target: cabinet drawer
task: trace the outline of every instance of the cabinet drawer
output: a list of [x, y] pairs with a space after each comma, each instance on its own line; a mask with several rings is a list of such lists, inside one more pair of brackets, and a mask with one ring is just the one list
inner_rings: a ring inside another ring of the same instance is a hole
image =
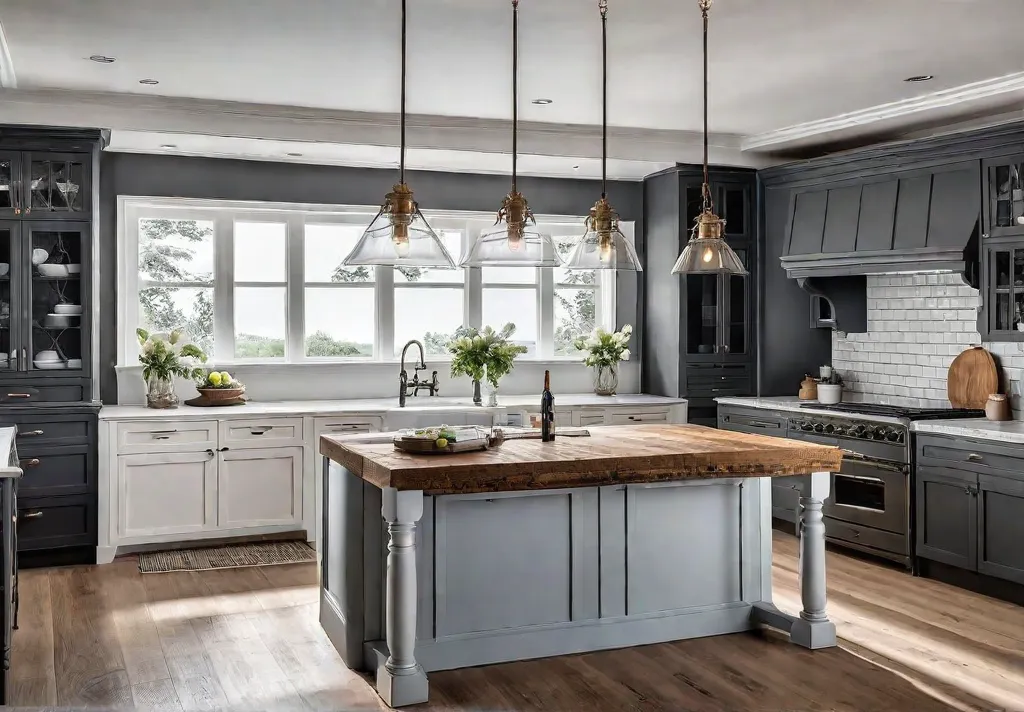
[[[572, 424], [582, 427], [595, 426], [600, 426], [606, 424], [605, 411], [598, 409], [596, 410], [582, 410], [573, 412]], [[557, 412], [556, 414], [556, 426], [557, 424]]]
[[219, 426], [220, 446], [235, 449], [296, 445], [301, 446], [303, 442], [303, 425], [302, 418], [262, 418], [264, 419], [229, 420], [221, 421]]
[[25, 419], [17, 422], [17, 442], [20, 452], [27, 453], [33, 448], [42, 446], [59, 445], [88, 444], [91, 436], [90, 431], [91, 419], [69, 420], [46, 419], [35, 417], [33, 420]]
[[749, 379], [745, 377], [741, 378], [729, 378], [725, 380], [714, 383], [693, 385], [689, 387], [687, 395], [691, 397], [702, 397], [713, 398], [731, 396], [737, 396], [750, 395], [751, 388]]
[[738, 368], [723, 368], [715, 367], [704, 370], [695, 370], [691, 369], [687, 371], [687, 384], [692, 387], [704, 385], [709, 386], [733, 380], [741, 380], [748, 383], [750, 379], [750, 374], [746, 367]]
[[720, 409], [718, 416], [718, 428], [723, 429], [751, 433], [786, 437], [788, 427], [788, 420], [784, 417], [766, 414], [742, 412]]
[[978, 443], [941, 438], [919, 436], [917, 442], [917, 459], [920, 464], [942, 467], [951, 467], [984, 474], [995, 474], [1005, 476], [1020, 476], [1024, 467], [1024, 454], [1018, 447], [997, 445], [989, 443]]
[[13, 405], [17, 404], [24, 405], [39, 403], [78, 402], [85, 400], [84, 389], [82, 385], [78, 383], [43, 385], [25, 385], [17, 383], [0, 385], [0, 403]]
[[613, 409], [606, 412], [604, 423], [607, 425], [624, 425], [654, 423], [664, 423], [668, 421], [668, 410], [625, 410]]
[[94, 545], [96, 541], [96, 505], [90, 496], [60, 496], [62, 497], [19, 498], [17, 529], [18, 551], [31, 551], [69, 546]]
[[88, 446], [74, 446], [70, 447], [51, 448], [42, 453], [33, 453], [28, 449], [19, 452], [21, 465], [24, 474], [18, 485], [19, 495], [26, 496], [81, 494], [87, 492], [90, 488], [91, 483]]
[[182, 452], [193, 452], [217, 449], [218, 430], [216, 421], [179, 421], [177, 422], [142, 423], [118, 423], [117, 428], [117, 454]]
[[890, 532], [844, 522], [825, 516], [824, 520], [826, 538], [836, 540], [842, 544], [848, 543], [858, 546], [906, 555], [909, 555], [907, 537]]
[[314, 419], [314, 429], [317, 435], [334, 433], [345, 434], [352, 434], [378, 432], [383, 428], [383, 419], [379, 416], [364, 416], [360, 417], [319, 417]]

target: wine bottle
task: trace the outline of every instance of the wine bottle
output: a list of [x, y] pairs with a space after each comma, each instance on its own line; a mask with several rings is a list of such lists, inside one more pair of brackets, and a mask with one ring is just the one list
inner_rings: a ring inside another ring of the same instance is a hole
[[542, 441], [547, 442], [554, 441], [555, 437], [554, 399], [550, 389], [550, 372], [546, 370], [544, 378], [544, 387], [541, 399], [541, 419]]

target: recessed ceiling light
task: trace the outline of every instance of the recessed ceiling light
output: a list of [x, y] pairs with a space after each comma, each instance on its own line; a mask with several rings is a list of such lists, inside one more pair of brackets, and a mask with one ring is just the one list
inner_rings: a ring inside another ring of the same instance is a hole
[[934, 78], [934, 75], [916, 75], [907, 78], [903, 81], [908, 82], [923, 82], [931, 80]]
[[102, 55], [91, 55], [89, 58], [91, 61], [99, 63], [108, 64], [115, 62], [116, 60], [115, 58]]
[[549, 105], [553, 103], [553, 100], [548, 98], [539, 98], [532, 100], [532, 103], [536, 105]]
[[164, 149], [176, 149], [178, 145], [172, 144], [160, 144], [159, 148]]
[[303, 154], [298, 152], [290, 152], [286, 154], [286, 155], [290, 157], [302, 157]]
[[145, 85], [155, 85], [159, 84], [159, 81], [154, 79], [141, 79], [138, 83]]

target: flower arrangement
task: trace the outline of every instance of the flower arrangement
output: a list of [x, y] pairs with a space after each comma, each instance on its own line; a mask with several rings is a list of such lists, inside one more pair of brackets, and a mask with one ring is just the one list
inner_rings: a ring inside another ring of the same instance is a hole
[[178, 377], [197, 380], [205, 377], [205, 370], [195, 364], [195, 360], [203, 364], [207, 359], [206, 355], [197, 345], [183, 342], [181, 330], [174, 330], [167, 334], [152, 334], [140, 328], [135, 331], [141, 348], [139, 360], [143, 367], [142, 375], [147, 384], [147, 403], [150, 407], [159, 408], [176, 407], [178, 400], [174, 392], [173, 378]]
[[574, 347], [585, 354], [583, 360], [585, 365], [594, 369], [594, 391], [599, 395], [614, 395], [617, 388], [617, 373], [618, 363], [629, 359], [630, 355], [628, 344], [632, 331], [631, 325], [625, 324], [619, 332], [610, 332], [598, 327], [587, 337], [575, 338]]
[[[478, 383], [486, 378], [492, 389], [497, 390], [499, 380], [513, 370], [516, 357], [526, 352], [526, 347], [511, 343], [510, 338], [515, 331], [515, 325], [509, 322], [499, 332], [488, 326], [481, 331], [471, 327], [463, 327], [456, 331], [456, 336], [448, 345], [448, 349], [452, 356], [451, 377], [468, 376], [474, 381], [478, 391]], [[479, 392], [474, 392], [474, 401], [479, 402]]]

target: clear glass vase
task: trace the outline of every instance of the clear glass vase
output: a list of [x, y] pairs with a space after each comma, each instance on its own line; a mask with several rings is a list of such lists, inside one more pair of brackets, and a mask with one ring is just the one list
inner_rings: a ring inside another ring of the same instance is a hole
[[617, 364], [599, 365], [594, 368], [594, 391], [597, 395], [608, 396], [615, 395], [618, 383]]
[[494, 408], [498, 407], [498, 386], [493, 386], [488, 383], [486, 387], [487, 393], [487, 399], [486, 406], [489, 407]]
[[153, 375], [147, 380], [147, 406], [150, 408], [160, 409], [177, 407], [179, 401], [174, 388], [173, 378], [165, 378]]

